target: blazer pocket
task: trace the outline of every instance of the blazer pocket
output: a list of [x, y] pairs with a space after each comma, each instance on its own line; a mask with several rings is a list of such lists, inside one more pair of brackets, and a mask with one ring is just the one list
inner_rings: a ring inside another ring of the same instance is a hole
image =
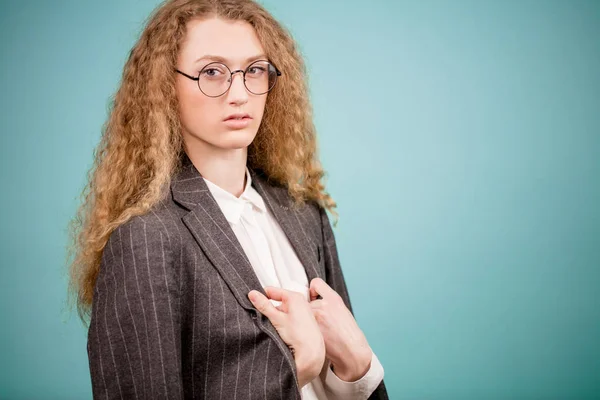
[[323, 247], [317, 243], [316, 250], [317, 263], [318, 265], [321, 273], [324, 278], [325, 275], [325, 257]]

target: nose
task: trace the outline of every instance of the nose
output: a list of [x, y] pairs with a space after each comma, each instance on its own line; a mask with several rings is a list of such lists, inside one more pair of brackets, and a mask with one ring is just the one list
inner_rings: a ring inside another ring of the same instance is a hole
[[[230, 88], [228, 92], [228, 100], [232, 103], [240, 104], [248, 101], [248, 93], [244, 83], [244, 78], [243, 71], [238, 71], [232, 72], [231, 78], [232, 82]], [[239, 79], [235, 79], [237, 75], [239, 75]]]

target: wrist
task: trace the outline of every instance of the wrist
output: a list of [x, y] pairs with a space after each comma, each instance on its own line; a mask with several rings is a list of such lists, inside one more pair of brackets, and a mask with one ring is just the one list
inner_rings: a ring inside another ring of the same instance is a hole
[[354, 382], [362, 378], [369, 370], [371, 366], [372, 355], [372, 351], [370, 348], [368, 352], [363, 352], [360, 354], [354, 354], [351, 358], [335, 363], [333, 361], [331, 366], [334, 373], [337, 377], [346, 382]]
[[296, 355], [295, 360], [296, 367], [298, 374], [298, 383], [300, 388], [307, 384], [317, 377], [321, 371], [324, 361], [323, 357], [320, 359], [316, 357], [312, 356], [300, 356]]

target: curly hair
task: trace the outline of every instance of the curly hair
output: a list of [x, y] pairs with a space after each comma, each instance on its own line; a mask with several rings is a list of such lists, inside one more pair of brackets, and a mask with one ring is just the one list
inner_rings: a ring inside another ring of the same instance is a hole
[[94, 288], [100, 267], [102, 252], [113, 230], [134, 216], [144, 214], [168, 195], [171, 178], [181, 166], [181, 155], [184, 150], [173, 71], [175, 67], [178, 53], [186, 32], [186, 23], [192, 19], [213, 17], [246, 21], [254, 28], [267, 56], [283, 73], [274, 89], [268, 95], [262, 122], [255, 138], [248, 148], [248, 167], [261, 169], [274, 183], [286, 187], [295, 204], [312, 201], [329, 210], [337, 219], [336, 204], [325, 189], [322, 179], [325, 175], [318, 158], [316, 137], [308, 91], [305, 65], [292, 37], [263, 7], [252, 0], [170, 0], [159, 5], [151, 15], [137, 42], [133, 47], [125, 64], [120, 85], [110, 104], [109, 115], [102, 129], [101, 139], [94, 153], [94, 162], [87, 175], [87, 183], [80, 196], [81, 204], [69, 227], [71, 241], [68, 248], [69, 304], [71, 308], [76, 304], [79, 316], [85, 323], [90, 317]]

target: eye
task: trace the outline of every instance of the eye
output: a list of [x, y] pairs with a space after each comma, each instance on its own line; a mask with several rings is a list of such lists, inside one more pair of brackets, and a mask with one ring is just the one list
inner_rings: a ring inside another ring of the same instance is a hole
[[215, 76], [219, 74], [221, 72], [214, 68], [210, 68], [203, 70], [201, 73], [206, 76]]
[[200, 73], [200, 78], [209, 79], [218, 79], [222, 78], [226, 76], [225, 70], [224, 68], [217, 65], [218, 66], [209, 66], [204, 68]]
[[249, 68], [247, 73], [251, 75], [252, 76], [259, 76], [266, 72], [266, 68], [265, 68], [261, 66], [254, 66], [250, 68]]

